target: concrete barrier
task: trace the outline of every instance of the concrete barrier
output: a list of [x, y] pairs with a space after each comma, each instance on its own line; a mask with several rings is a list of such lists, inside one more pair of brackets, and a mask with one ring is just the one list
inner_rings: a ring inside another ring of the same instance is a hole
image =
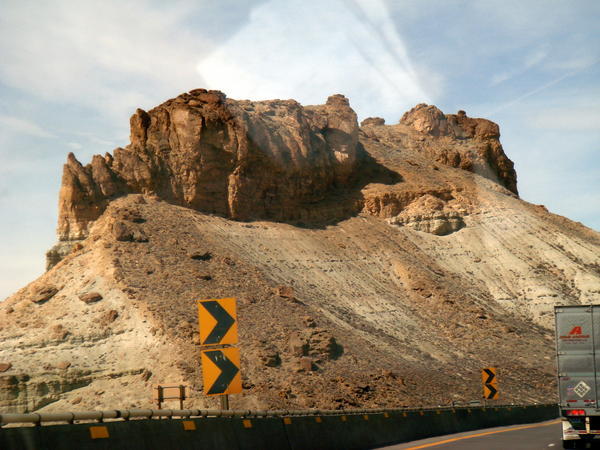
[[231, 447], [243, 450], [285, 449], [289, 448], [288, 439], [284, 427], [283, 421], [281, 417], [262, 417], [258, 418], [235, 418], [229, 419], [231, 428], [237, 440], [237, 447]]
[[[232, 449], [236, 450], [273, 449], [365, 449], [441, 435], [490, 427], [535, 422], [558, 417], [557, 405], [532, 405], [525, 406], [472, 407], [382, 410], [252, 412], [248, 411], [178, 411], [179, 418], [174, 418], [175, 414], [163, 411], [159, 412], [149, 410], [109, 412], [103, 415], [96, 412], [47, 415], [0, 415], [0, 423], [27, 423], [27, 426], [0, 428], [0, 449], [13, 450], [103, 450], [171, 448], [186, 449]], [[76, 416], [109, 421], [100, 422], [46, 425], [45, 420], [73, 421]]]

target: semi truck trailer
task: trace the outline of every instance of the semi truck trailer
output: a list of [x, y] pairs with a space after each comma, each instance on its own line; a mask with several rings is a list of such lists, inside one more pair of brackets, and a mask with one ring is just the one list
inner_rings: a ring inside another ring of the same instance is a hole
[[559, 403], [563, 433], [562, 440], [564, 448], [586, 448], [596, 441], [600, 442], [600, 401], [598, 397], [600, 389], [600, 378], [598, 374], [600, 370], [600, 305], [580, 305], [576, 306], [555, 306], [556, 339]]

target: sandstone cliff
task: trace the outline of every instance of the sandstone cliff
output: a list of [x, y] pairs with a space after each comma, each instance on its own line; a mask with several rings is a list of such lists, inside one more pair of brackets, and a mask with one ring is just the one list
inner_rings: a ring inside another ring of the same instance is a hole
[[[365, 208], [361, 200], [345, 205], [344, 210], [314, 207], [323, 200], [336, 198], [343, 191], [353, 190], [360, 182], [378, 181], [370, 160], [359, 141], [359, 130], [356, 115], [342, 95], [331, 96], [324, 105], [304, 107], [292, 100], [255, 102], [229, 100], [221, 92], [198, 89], [166, 102], [148, 112], [138, 109], [131, 119], [131, 144], [104, 156], [97, 155], [85, 167], [70, 153], [64, 168], [60, 194], [58, 234], [61, 241], [78, 240], [86, 237], [90, 226], [101, 214], [112, 199], [128, 193], [155, 195], [171, 203], [237, 220], [268, 219], [278, 221], [309, 221], [346, 217]], [[433, 106], [419, 105], [404, 115], [400, 123], [416, 131], [439, 137], [433, 145], [423, 145], [422, 151], [432, 153], [436, 162], [478, 173], [499, 183], [516, 194], [516, 176], [512, 163], [505, 155], [499, 142], [498, 126], [488, 120], [467, 118], [464, 112], [446, 116]], [[387, 178], [394, 180], [396, 173], [391, 171]], [[400, 201], [398, 209], [405, 207]]]
[[131, 142], [126, 148], [117, 148], [113, 155], [95, 156], [90, 164], [84, 167], [70, 154], [64, 169], [59, 204], [59, 239], [64, 240], [80, 239], [86, 237], [90, 225], [101, 215], [110, 200], [127, 193], [152, 194], [172, 203], [238, 220], [266, 218], [276, 220], [294, 220], [306, 215], [310, 205], [322, 200], [335, 187], [344, 186], [355, 172], [360, 158], [357, 119], [346, 98], [340, 95], [331, 96], [325, 105], [303, 107], [294, 100], [257, 102], [228, 100], [221, 92], [198, 89], [166, 102], [148, 112], [138, 109], [131, 119]]
[[244, 393], [231, 399], [233, 408], [328, 408], [447, 404], [480, 398], [479, 369], [489, 365], [499, 367], [502, 401], [547, 401], [555, 398], [552, 305], [600, 302], [600, 234], [517, 198], [515, 169], [500, 145], [498, 125], [486, 120], [468, 118], [464, 112], [446, 116], [433, 106], [417, 105], [393, 126], [376, 117], [367, 119], [359, 126], [346, 98], [336, 95], [320, 106], [302, 106], [292, 100], [256, 102], [230, 100], [217, 91], [194, 90], [146, 112], [139, 110], [131, 118], [131, 143], [84, 166], [70, 154], [65, 167], [59, 205], [59, 245], [48, 254], [50, 270], [0, 305], [0, 404], [4, 410], [149, 407], [152, 384], [181, 382], [193, 388], [187, 406], [216, 406], [216, 401], [202, 396], [194, 299], [238, 297]]

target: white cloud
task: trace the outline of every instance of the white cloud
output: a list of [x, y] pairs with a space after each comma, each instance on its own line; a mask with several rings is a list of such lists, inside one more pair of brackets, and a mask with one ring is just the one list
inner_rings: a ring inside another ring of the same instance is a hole
[[83, 147], [80, 143], [76, 142], [69, 142], [68, 141], [67, 146], [74, 150], [78, 150], [83, 148]]
[[502, 72], [494, 75], [491, 81], [491, 86], [495, 86], [510, 79], [520, 75], [537, 66], [545, 60], [548, 55], [548, 48], [540, 48], [525, 57], [521, 65], [511, 70]]
[[54, 138], [55, 136], [38, 125], [28, 120], [12, 116], [0, 115], [0, 126], [3, 130], [3, 131], [8, 133], [25, 134], [42, 138]]
[[489, 117], [501, 111], [511, 107], [523, 101], [524, 100], [537, 94], [559, 83], [565, 79], [574, 75], [575, 75], [575, 72], [569, 72], [558, 77], [521, 95], [506, 102], [502, 104], [490, 111], [485, 114], [484, 113], [484, 117]]
[[336, 0], [324, 4], [297, 0], [282, 2], [272, 0], [253, 10], [248, 24], [217, 50], [199, 63], [197, 69], [211, 88], [222, 90], [234, 98], [268, 99], [275, 98], [294, 98], [305, 104], [323, 103], [330, 94], [342, 93], [349, 97], [352, 105], [359, 115], [388, 115], [397, 120], [402, 112], [417, 103], [431, 100], [420, 80], [420, 73], [413, 65], [383, 3], [379, 2], [344, 2]]
[[535, 128], [544, 130], [561, 131], [600, 131], [600, 107], [589, 107], [548, 109], [536, 112], [530, 117], [529, 122]]
[[194, 67], [195, 57], [210, 50], [201, 35], [191, 33], [189, 28], [180, 25], [196, 5], [191, 2], [170, 2], [162, 7], [141, 1], [122, 2], [114, 0], [99, 2], [62, 1], [52, 2], [5, 2], [0, 9], [0, 53], [2, 57], [0, 68], [0, 79], [5, 85], [19, 89], [38, 98], [61, 103], [83, 105], [116, 117], [120, 120], [141, 105], [149, 107], [169, 96], [197, 87], [202, 81]]
[[[118, 143], [114, 140], [107, 139], [99, 137], [91, 133], [78, 131], [74, 131], [70, 133], [76, 136], [81, 137], [85, 139], [89, 143], [110, 148], [114, 148]], [[79, 148], [84, 148], [81, 144]]]
[[553, 58], [544, 65], [549, 69], [553, 69], [571, 71], [581, 71], [591, 67], [599, 62], [598, 56], [593, 54], [575, 54], [560, 58]]
[[595, 25], [595, 19], [600, 11], [597, 0], [580, 0], [576, 3], [561, 1], [540, 1], [504, 0], [500, 2], [496, 0], [480, 0], [476, 2], [467, 2], [469, 8], [478, 11], [478, 14], [495, 24], [507, 35], [513, 37], [514, 42], [525, 40], [533, 42], [559, 30], [580, 31], [575, 27], [585, 25], [581, 17], [587, 18]]

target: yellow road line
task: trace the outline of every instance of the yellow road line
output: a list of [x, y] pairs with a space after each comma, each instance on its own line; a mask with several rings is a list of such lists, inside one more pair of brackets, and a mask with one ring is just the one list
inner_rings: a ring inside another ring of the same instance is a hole
[[562, 422], [558, 419], [551, 422], [539, 424], [529, 425], [499, 430], [481, 433], [466, 436], [455, 438], [449, 439], [442, 441], [407, 448], [406, 450], [410, 450], [426, 448], [457, 441], [467, 439], [489, 435], [506, 432], [539, 427], [547, 426]]

